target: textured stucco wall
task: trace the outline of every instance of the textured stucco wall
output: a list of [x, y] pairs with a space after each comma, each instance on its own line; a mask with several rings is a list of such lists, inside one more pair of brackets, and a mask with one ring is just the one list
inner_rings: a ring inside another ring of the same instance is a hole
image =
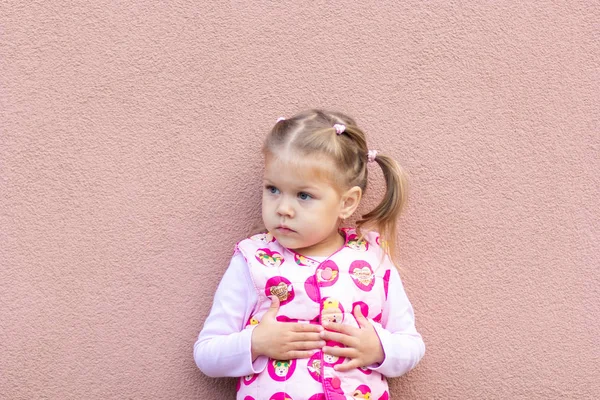
[[[411, 175], [411, 200], [399, 236], [404, 281], [416, 311], [418, 326], [428, 346], [426, 357], [413, 373], [391, 382], [394, 399], [591, 399], [600, 397], [600, 225], [598, 214], [600, 151], [600, 3], [596, 1], [478, 2], [417, 1], [353, 3], [203, 2], [176, 0], [167, 2], [92, 2], [67, 5], [57, 1], [13, 1], [0, 4], [0, 399], [233, 399], [233, 381], [204, 378], [192, 361], [192, 345], [211, 304], [213, 294], [235, 243], [259, 216], [260, 140], [277, 118], [311, 106], [339, 109], [355, 116], [370, 135], [371, 145], [398, 158]], [[375, 175], [365, 209], [377, 199], [382, 181]]]

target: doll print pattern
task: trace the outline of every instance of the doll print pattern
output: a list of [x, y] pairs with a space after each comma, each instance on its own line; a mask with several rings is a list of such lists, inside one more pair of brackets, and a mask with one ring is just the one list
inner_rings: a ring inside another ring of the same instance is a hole
[[347, 246], [355, 250], [360, 251], [364, 251], [368, 250], [368, 243], [365, 239], [361, 239], [355, 234], [351, 234], [348, 238], [347, 242]]
[[279, 392], [274, 394], [268, 399], [271, 400], [293, 400], [291, 396], [288, 394], [284, 392]]
[[321, 371], [322, 355], [320, 351], [318, 351], [310, 357], [308, 361], [307, 368], [311, 377], [318, 382], [322, 382], [321, 375]]
[[294, 258], [296, 263], [301, 266], [314, 267], [318, 266], [319, 264], [318, 262], [306, 257], [296, 253], [294, 253]]
[[274, 295], [278, 297], [281, 305], [286, 304], [290, 302], [294, 299], [295, 295], [292, 283], [284, 277], [280, 276], [275, 276], [268, 280], [265, 286], [265, 293], [267, 297], [273, 296]]
[[358, 260], [351, 263], [349, 271], [355, 284], [362, 290], [366, 291], [370, 291], [373, 287], [375, 278], [371, 267], [368, 262]]
[[256, 253], [256, 259], [262, 264], [266, 266], [273, 267], [279, 267], [284, 260], [280, 253], [271, 251], [267, 248], [262, 248], [264, 249], [259, 249]]
[[287, 380], [291, 377], [295, 370], [296, 366], [296, 360], [271, 360], [267, 365], [268, 372], [271, 378], [276, 381], [282, 382]]
[[344, 311], [343, 307], [338, 300], [331, 298], [324, 298], [322, 303], [321, 310], [321, 323], [332, 323], [343, 323], [344, 317]]
[[271, 234], [267, 232], [265, 233], [259, 233], [254, 235], [249, 238], [252, 240], [257, 241], [266, 244], [273, 242], [275, 240], [272, 234]]
[[339, 274], [339, 270], [338, 266], [332, 260], [327, 260], [317, 266], [316, 272], [315, 274], [317, 283], [322, 287], [332, 286], [337, 282]]
[[366, 385], [359, 385], [355, 390], [352, 395], [354, 399], [370, 399], [371, 395], [371, 389]]

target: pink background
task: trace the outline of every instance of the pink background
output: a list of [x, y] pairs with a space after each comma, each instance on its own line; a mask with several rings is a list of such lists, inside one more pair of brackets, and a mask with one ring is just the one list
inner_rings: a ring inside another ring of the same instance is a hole
[[[600, 2], [594, 1], [479, 2], [473, 1], [337, 2], [336, 6], [321, 2], [202, 2], [177, 0], [141, 3], [102, 1], [66, 6], [57, 1], [12, 1], [0, 5], [0, 397], [10, 399], [233, 399], [233, 380], [205, 378], [195, 367], [191, 351], [233, 247], [259, 217], [260, 142], [277, 118], [314, 106], [340, 110], [355, 116], [369, 135], [371, 146], [396, 157], [410, 174], [412, 192], [399, 237], [402, 275], [427, 347], [426, 357], [414, 371], [392, 382], [393, 399], [592, 399], [600, 396], [600, 225], [598, 214], [600, 187]], [[368, 210], [381, 195], [381, 177], [375, 172], [363, 211]]]

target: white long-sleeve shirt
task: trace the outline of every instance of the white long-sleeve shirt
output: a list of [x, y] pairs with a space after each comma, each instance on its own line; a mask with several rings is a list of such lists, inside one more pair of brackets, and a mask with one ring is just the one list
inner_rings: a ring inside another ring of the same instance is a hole
[[[216, 291], [211, 311], [194, 346], [194, 359], [201, 371], [210, 377], [240, 377], [262, 372], [268, 363], [267, 357], [260, 356], [253, 363], [251, 353], [251, 336], [255, 326], [244, 329], [253, 312], [257, 308], [258, 296], [253, 284], [246, 261], [240, 253], [235, 253]], [[397, 270], [392, 269], [389, 284], [388, 298], [383, 307], [381, 324], [370, 320], [378, 335], [385, 354], [384, 360], [381, 364], [368, 367], [388, 377], [396, 377], [402, 375], [412, 369], [424, 355], [425, 346], [420, 334], [416, 331], [412, 306], [407, 297]]]

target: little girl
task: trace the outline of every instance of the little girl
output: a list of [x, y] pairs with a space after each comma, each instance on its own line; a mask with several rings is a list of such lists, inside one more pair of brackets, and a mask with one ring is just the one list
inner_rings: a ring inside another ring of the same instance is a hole
[[[194, 346], [194, 356], [197, 366], [207, 375], [213, 377], [241, 377], [237, 384], [237, 400], [326, 400], [359, 399], [384, 400], [389, 398], [387, 377], [397, 377], [412, 369], [424, 355], [425, 345], [415, 328], [413, 310], [403, 288], [398, 272], [392, 262], [397, 220], [406, 198], [405, 179], [398, 164], [392, 159], [367, 148], [365, 135], [347, 115], [313, 109], [289, 119], [280, 118], [266, 139], [263, 149], [265, 161], [262, 213], [265, 231], [238, 242], [229, 266], [216, 292], [212, 309]], [[358, 221], [355, 228], [342, 228], [341, 224], [356, 211], [367, 185], [367, 165], [375, 162], [382, 168], [387, 188], [382, 202]]]

